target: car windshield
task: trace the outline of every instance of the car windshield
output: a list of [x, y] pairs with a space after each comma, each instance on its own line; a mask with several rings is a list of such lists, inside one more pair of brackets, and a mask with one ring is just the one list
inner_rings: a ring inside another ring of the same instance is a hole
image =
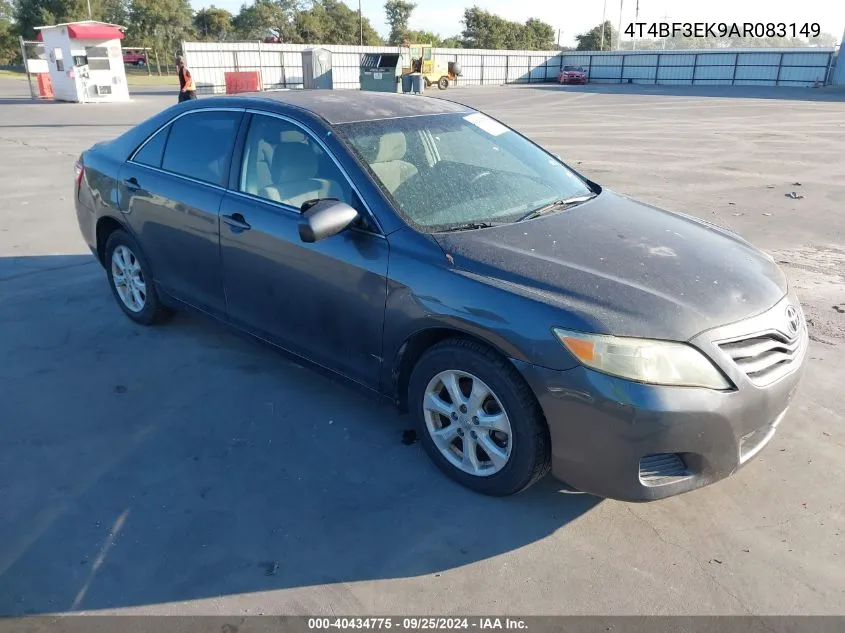
[[566, 71], [572, 71], [581, 72], [584, 70], [580, 67], [576, 66], [565, 66], [564, 69]]
[[420, 230], [432, 232], [462, 226], [472, 227], [481, 225], [515, 221], [553, 202], [593, 194], [587, 183], [552, 155], [505, 126], [481, 113], [444, 114], [360, 122], [338, 126], [338, 133], [369, 167], [407, 221]]

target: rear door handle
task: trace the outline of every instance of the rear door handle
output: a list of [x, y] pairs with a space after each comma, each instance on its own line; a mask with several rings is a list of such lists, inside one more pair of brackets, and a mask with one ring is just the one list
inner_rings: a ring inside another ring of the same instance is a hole
[[124, 184], [127, 189], [131, 192], [137, 191], [141, 189], [140, 185], [135, 177], [131, 177], [124, 180]]
[[238, 213], [236, 213], [229, 215], [222, 215], [221, 218], [223, 222], [230, 226], [233, 232], [240, 232], [249, 230], [251, 226], [244, 218], [242, 214]]

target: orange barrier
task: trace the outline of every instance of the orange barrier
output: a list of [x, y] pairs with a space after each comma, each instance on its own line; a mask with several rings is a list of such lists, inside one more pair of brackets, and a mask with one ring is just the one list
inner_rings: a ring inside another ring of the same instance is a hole
[[40, 97], [53, 99], [54, 96], [51, 78], [49, 73], [37, 73], [36, 75], [37, 79], [38, 93]]
[[261, 77], [259, 71], [242, 71], [238, 72], [225, 72], [226, 94], [234, 94], [246, 92], [261, 91]]

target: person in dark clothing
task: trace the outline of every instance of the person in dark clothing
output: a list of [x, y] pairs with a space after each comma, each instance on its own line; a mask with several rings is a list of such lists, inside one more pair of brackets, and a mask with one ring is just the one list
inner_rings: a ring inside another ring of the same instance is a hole
[[183, 57], [180, 55], [176, 57], [176, 62], [180, 87], [180, 91], [178, 101], [180, 103], [184, 101], [196, 99], [196, 88], [190, 71], [186, 65]]

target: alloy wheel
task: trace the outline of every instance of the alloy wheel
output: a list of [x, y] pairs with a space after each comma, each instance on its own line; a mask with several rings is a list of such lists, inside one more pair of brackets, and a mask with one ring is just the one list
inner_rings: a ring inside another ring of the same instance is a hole
[[489, 386], [472, 374], [457, 370], [447, 370], [437, 374], [428, 383], [422, 405], [427, 430], [439, 451], [452, 465], [469, 474], [484, 477], [498, 473], [508, 462], [512, 447], [512, 432], [509, 418], [500, 400]]
[[125, 307], [134, 313], [140, 313], [144, 308], [147, 301], [147, 288], [140, 262], [130, 248], [122, 244], [114, 249], [111, 259], [111, 270], [113, 282], [118, 295]]

